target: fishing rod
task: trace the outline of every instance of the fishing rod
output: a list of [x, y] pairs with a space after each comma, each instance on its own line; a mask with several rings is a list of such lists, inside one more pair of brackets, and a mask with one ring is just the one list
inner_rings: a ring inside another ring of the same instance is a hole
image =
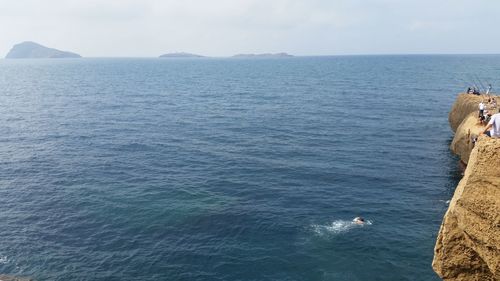
[[455, 79], [455, 80], [459, 82], [464, 83], [465, 87], [470, 88], [471, 83], [462, 78], [457, 76]]
[[477, 83], [478, 82], [474, 79], [472, 77], [470, 74], [466, 74], [466, 76], [469, 78], [464, 78], [456, 77], [460, 80], [468, 87], [466, 88], [470, 88], [470, 90], [474, 90], [475, 88], [476, 92], [478, 89], [479, 91], [481, 90]]
[[474, 88], [478, 89], [478, 88], [476, 83], [470, 74], [467, 74], [468, 81], [469, 79], [471, 83]]
[[473, 75], [468, 74], [467, 76], [470, 78], [473, 83], [474, 88], [476, 88], [477, 90], [481, 90], [480, 89], [476, 83], [475, 79], [471, 76]]
[[480, 84], [484, 91], [485, 94], [487, 89], [486, 86], [485, 88], [482, 82], [477, 75], [476, 73], [475, 76], [477, 80], [478, 80]]
[[470, 82], [465, 80], [465, 79], [459, 77], [455, 78], [459, 80], [463, 83], [468, 87], [472, 84]]
[[483, 92], [484, 90], [481, 86], [479, 81], [477, 80], [475, 79], [477, 78], [472, 78], [474, 79], [474, 83], [476, 87], [479, 91], [479, 92]]

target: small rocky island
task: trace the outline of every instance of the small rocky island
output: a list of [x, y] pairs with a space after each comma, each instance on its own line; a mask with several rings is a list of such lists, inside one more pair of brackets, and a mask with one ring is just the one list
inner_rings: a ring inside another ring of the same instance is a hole
[[288, 58], [293, 57], [295, 56], [285, 53], [265, 53], [261, 54], [238, 54], [233, 56], [233, 58]]
[[13, 47], [6, 56], [6, 59], [12, 59], [35, 58], [81, 58], [81, 56], [75, 53], [65, 51], [61, 51], [56, 49], [46, 47], [34, 42], [27, 41], [14, 45]]
[[161, 55], [160, 58], [203, 58], [204, 56], [199, 55], [190, 53], [182, 52], [177, 52], [175, 53], [169, 53]]

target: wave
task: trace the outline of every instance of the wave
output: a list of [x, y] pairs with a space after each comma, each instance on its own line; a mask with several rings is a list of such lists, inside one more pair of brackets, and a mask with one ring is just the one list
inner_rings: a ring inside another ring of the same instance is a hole
[[7, 264], [9, 261], [7, 256], [1, 255], [0, 256], [0, 264]]
[[332, 224], [322, 225], [311, 225], [313, 232], [319, 236], [334, 235], [345, 233], [355, 228], [362, 227], [369, 225], [372, 225], [372, 221], [368, 220], [363, 224], [358, 224], [354, 222], [351, 220], [336, 220], [331, 223]]

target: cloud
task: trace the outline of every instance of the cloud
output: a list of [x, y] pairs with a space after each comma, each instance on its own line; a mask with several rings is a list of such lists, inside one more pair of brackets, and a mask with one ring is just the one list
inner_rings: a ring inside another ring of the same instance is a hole
[[500, 40], [491, 36], [491, 44], [477, 48], [457, 46], [463, 39], [464, 32], [473, 40], [495, 33], [494, 27], [500, 24], [494, 12], [500, 8], [500, 2], [484, 0], [445, 0], [441, 1], [417, 0], [400, 1], [392, 0], [223, 0], [71, 0], [17, 0], [0, 2], [0, 54], [6, 53], [12, 45], [21, 41], [32, 40], [57, 48], [75, 51], [85, 56], [154, 56], [171, 51], [187, 51], [210, 55], [228, 55], [241, 52], [264, 52], [283, 51], [299, 54], [399, 53], [428, 52], [494, 52]]

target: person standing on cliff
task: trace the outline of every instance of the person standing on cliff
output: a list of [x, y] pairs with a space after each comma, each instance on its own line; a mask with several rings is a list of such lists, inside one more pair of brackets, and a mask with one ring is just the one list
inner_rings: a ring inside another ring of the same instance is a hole
[[500, 138], [500, 109], [499, 112], [491, 116], [491, 118], [486, 127], [483, 131], [482, 133], [487, 135], [490, 137], [496, 137]]
[[488, 88], [485, 94], [487, 96], [489, 96], [489, 94], [492, 88], [491, 83], [490, 85], [489, 83]]
[[482, 118], [480, 117], [484, 116], [484, 108], [485, 106], [482, 100], [479, 104], [479, 117]]

